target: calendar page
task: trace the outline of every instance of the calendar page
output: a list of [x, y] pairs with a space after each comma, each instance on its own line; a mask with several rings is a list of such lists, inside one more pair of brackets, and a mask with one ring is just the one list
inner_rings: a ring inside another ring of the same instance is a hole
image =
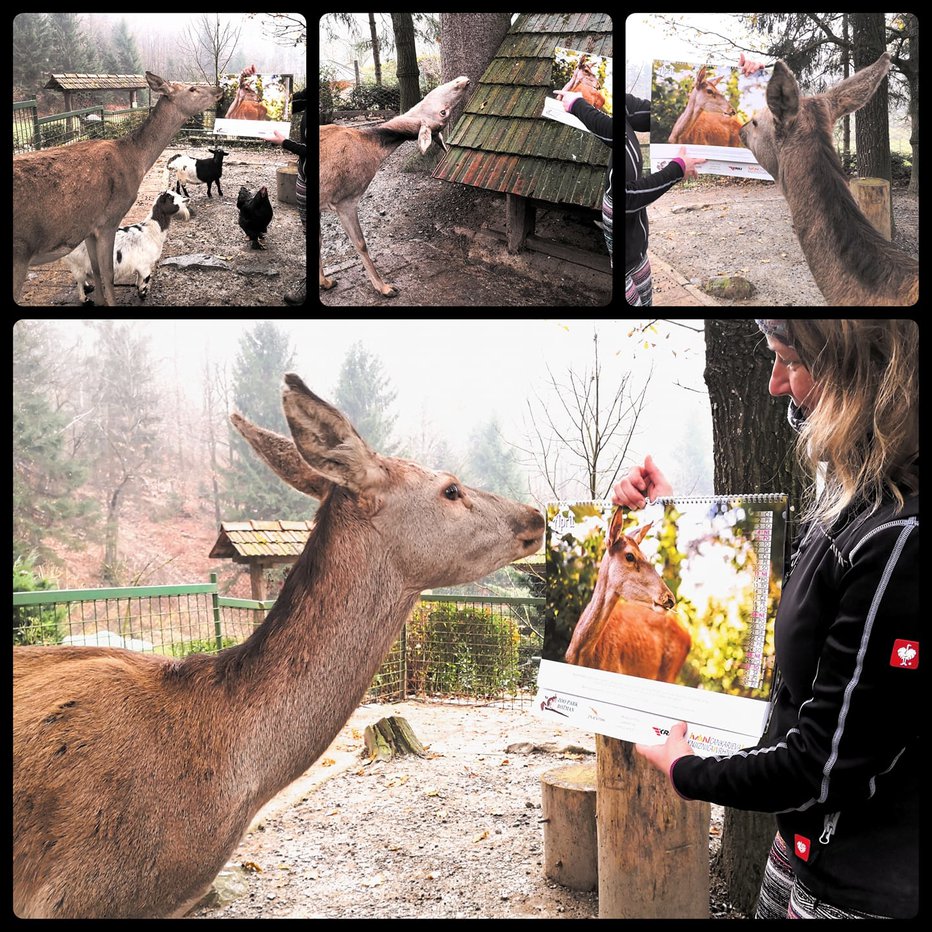
[[590, 731], [645, 744], [663, 743], [675, 722], [687, 721], [687, 740], [697, 754], [727, 754], [756, 744], [766, 724], [773, 659], [773, 622], [780, 596], [786, 531], [786, 494], [658, 499], [637, 512], [628, 512], [603, 501], [548, 504], [547, 509], [547, 595], [545, 637], [534, 711], [544, 717], [572, 723]]

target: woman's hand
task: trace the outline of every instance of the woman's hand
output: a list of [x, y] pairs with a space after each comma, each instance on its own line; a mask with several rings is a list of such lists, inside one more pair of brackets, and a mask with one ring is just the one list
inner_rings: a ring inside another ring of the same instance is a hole
[[683, 722], [679, 722], [670, 729], [670, 733], [665, 743], [661, 745], [648, 745], [636, 744], [636, 751], [665, 775], [670, 776], [670, 769], [674, 761], [683, 756], [689, 756], [694, 754], [686, 740], [687, 724]]
[[672, 487], [664, 475], [654, 463], [649, 454], [645, 459], [643, 466], [634, 466], [624, 478], [614, 486], [612, 502], [632, 510], [643, 508], [648, 500], [673, 495]]

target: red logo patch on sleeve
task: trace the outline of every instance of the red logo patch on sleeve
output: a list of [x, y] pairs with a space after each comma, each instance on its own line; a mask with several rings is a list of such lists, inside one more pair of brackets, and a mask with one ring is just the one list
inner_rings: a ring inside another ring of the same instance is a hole
[[811, 847], [810, 839], [797, 834], [794, 837], [794, 852], [802, 861], [808, 861]]
[[919, 662], [919, 642], [900, 639], [896, 639], [894, 642], [890, 660], [890, 665], [902, 669], [917, 669]]

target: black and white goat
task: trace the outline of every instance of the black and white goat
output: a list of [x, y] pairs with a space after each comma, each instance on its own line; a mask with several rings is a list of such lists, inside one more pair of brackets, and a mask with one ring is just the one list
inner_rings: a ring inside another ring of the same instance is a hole
[[[141, 222], [118, 228], [116, 232], [113, 264], [115, 285], [131, 285], [135, 283], [141, 300], [146, 298], [152, 273], [158, 265], [170, 224], [171, 219], [188, 220], [192, 215], [183, 196], [167, 190], [159, 195], [148, 218]], [[89, 283], [92, 271], [86, 244], [82, 244], [62, 259], [70, 270], [76, 282], [78, 303], [93, 304], [90, 294], [94, 289]]]
[[187, 197], [188, 193], [185, 184], [207, 184], [207, 196], [211, 197], [211, 184], [216, 183], [219, 195], [223, 196], [219, 181], [222, 174], [223, 158], [230, 154], [219, 148], [207, 150], [213, 154], [211, 158], [203, 159], [194, 159], [185, 155], [177, 155], [168, 160], [168, 167], [176, 172], [176, 192], [183, 190]]

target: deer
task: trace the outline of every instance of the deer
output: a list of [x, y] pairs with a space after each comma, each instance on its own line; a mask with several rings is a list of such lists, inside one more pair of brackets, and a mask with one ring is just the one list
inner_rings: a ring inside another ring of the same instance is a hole
[[724, 76], [706, 80], [707, 68], [703, 65], [699, 69], [685, 109], [675, 123], [669, 137], [669, 143], [739, 147], [743, 145], [739, 134], [741, 125], [736, 118], [736, 112], [717, 86]]
[[136, 199], [141, 181], [174, 135], [189, 118], [216, 104], [223, 92], [220, 88], [169, 82], [148, 71], [144, 74], [149, 88], [161, 97], [152, 113], [133, 133], [115, 140], [93, 140], [15, 156], [13, 160], [13, 298], [17, 303], [30, 265], [43, 264], [65, 256], [84, 241], [91, 262], [96, 294], [105, 305], [116, 306], [113, 278], [114, 243], [118, 227]]
[[[454, 109], [470, 86], [470, 78], [461, 76], [432, 90], [417, 105], [398, 117], [376, 126], [359, 129], [330, 124], [320, 127], [319, 136], [320, 187], [319, 194], [319, 211], [334, 210], [360, 257], [373, 287], [384, 297], [394, 297], [399, 293], [394, 286], [385, 283], [370, 258], [357, 213], [358, 203], [384, 160], [404, 141], [416, 139], [421, 155], [425, 154], [435, 138], [444, 150], [448, 151], [442, 136]], [[319, 284], [322, 289], [329, 290], [336, 284], [336, 280], [325, 276], [322, 258], [322, 228], [319, 232]]]
[[597, 109], [601, 109], [605, 104], [605, 98], [599, 89], [597, 70], [597, 63], [589, 59], [588, 55], [582, 54], [577, 67], [560, 93], [573, 92], [580, 93], [585, 101]]
[[652, 525], [648, 524], [627, 534], [622, 531], [623, 511], [619, 507], [613, 515], [593, 594], [575, 627], [565, 657], [567, 663], [670, 683], [674, 682], [688, 654], [691, 644], [691, 636], [673, 610], [675, 602], [672, 592], [640, 550], [640, 545]]
[[313, 393], [296, 374], [286, 374], [282, 402], [291, 438], [258, 426], [234, 411], [230, 420], [264, 462], [291, 487], [322, 500], [311, 535], [266, 619], [245, 642], [210, 655], [197, 653], [181, 660], [115, 648], [79, 647], [14, 647], [13, 798], [13, 909], [19, 917], [74, 918], [141, 918], [181, 915], [200, 898], [229, 857], [258, 809], [308, 768], [328, 746], [358, 704], [422, 590], [468, 582], [540, 549], [545, 520], [535, 508], [466, 486], [454, 475], [374, 452], [339, 410]]
[[842, 116], [860, 109], [873, 95], [890, 70], [890, 53], [884, 52], [877, 61], [819, 95], [802, 97], [797, 79], [782, 59], [775, 64], [766, 91], [767, 108], [760, 111], [741, 128], [741, 137], [758, 162], [777, 182], [790, 209], [794, 228], [812, 275], [829, 306], [908, 306], [918, 302], [918, 262], [888, 242], [868, 221], [858, 207], [850, 191], [847, 178], [832, 141], [833, 124]]

